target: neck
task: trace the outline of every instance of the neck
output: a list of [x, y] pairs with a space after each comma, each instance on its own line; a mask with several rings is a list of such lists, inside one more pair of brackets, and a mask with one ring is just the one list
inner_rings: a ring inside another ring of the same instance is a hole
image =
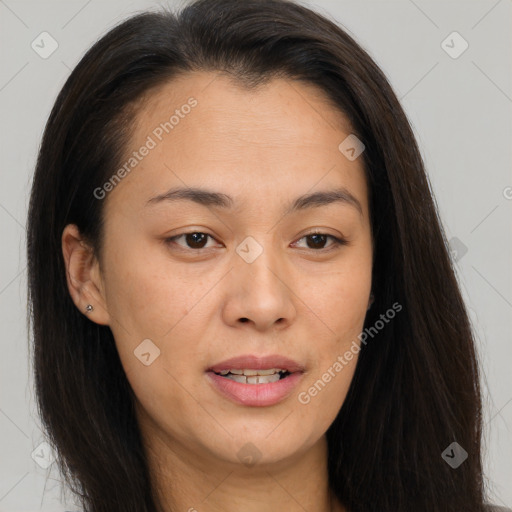
[[327, 442], [325, 436], [308, 449], [285, 460], [269, 463], [250, 466], [223, 460], [205, 455], [205, 450], [196, 450], [172, 440], [160, 431], [141, 422], [141, 426], [152, 482], [162, 505], [161, 512], [181, 511], [196, 512], [259, 512], [263, 510], [286, 510], [290, 512], [303, 512], [307, 510], [318, 512], [346, 512], [328, 487], [327, 456]]

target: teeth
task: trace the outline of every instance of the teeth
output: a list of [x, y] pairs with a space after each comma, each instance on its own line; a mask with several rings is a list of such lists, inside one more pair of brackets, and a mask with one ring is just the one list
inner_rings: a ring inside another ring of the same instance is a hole
[[250, 369], [238, 369], [224, 370], [218, 373], [224, 376], [230, 373], [234, 375], [257, 376], [257, 375], [266, 376], [274, 374], [285, 371], [276, 367], [271, 369], [267, 369], [263, 370], [263, 369], [258, 370]]
[[243, 370], [243, 374], [247, 376], [254, 376], [258, 375], [265, 376], [272, 375], [280, 372], [284, 370], [282, 370], [277, 368], [271, 368], [273, 369], [269, 369], [263, 370], [265, 369], [255, 370], [247, 369]]
[[280, 380], [280, 376], [279, 371], [275, 373], [270, 375], [258, 375], [250, 376], [240, 375], [234, 374], [226, 375], [226, 378], [233, 380], [240, 383], [247, 384], [264, 384], [276, 382]]
[[246, 384], [247, 382], [246, 377], [242, 375], [230, 374], [232, 375], [227, 375], [226, 378], [233, 380], [237, 382]]

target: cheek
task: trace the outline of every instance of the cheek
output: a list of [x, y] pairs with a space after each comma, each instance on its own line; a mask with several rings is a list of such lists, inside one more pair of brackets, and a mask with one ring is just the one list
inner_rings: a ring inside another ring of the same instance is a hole
[[[310, 322], [316, 322], [321, 330], [323, 339], [334, 338], [337, 342], [350, 340], [358, 335], [362, 329], [368, 306], [368, 299], [371, 287], [371, 268], [357, 268], [348, 264], [345, 266], [339, 265], [336, 270], [301, 278], [304, 285], [301, 297], [306, 307], [305, 313], [309, 310], [314, 313], [310, 318]], [[325, 346], [326, 351], [330, 353], [329, 346]]]
[[337, 415], [345, 399], [355, 371], [360, 350], [360, 343], [358, 336], [363, 328], [368, 306], [368, 298], [371, 287], [371, 260], [353, 262], [347, 258], [346, 264], [337, 266], [337, 270], [316, 276], [314, 280], [308, 277], [308, 300], [303, 301], [315, 314], [309, 316], [309, 332], [317, 334], [312, 336], [314, 365], [296, 394], [302, 421], [309, 421], [313, 418], [318, 427], [327, 429]]
[[[165, 267], [147, 261], [147, 255], [133, 252], [111, 267], [107, 282], [106, 291], [107, 305], [111, 320], [110, 325], [124, 370], [136, 396], [150, 409], [157, 406], [159, 402], [172, 404], [172, 408], [184, 406], [179, 401], [180, 394], [177, 390], [180, 381], [172, 378], [182, 371], [179, 365], [191, 361], [194, 356], [194, 347], [185, 342], [186, 336], [182, 329], [191, 327], [185, 320], [194, 297], [187, 293], [187, 286], [182, 286], [176, 273], [167, 272]], [[189, 336], [193, 337], [195, 333], [189, 332]]]
[[128, 332], [137, 337], [158, 337], [169, 331], [181, 318], [185, 317], [191, 308], [190, 304], [194, 299], [194, 294], [190, 284], [183, 282], [178, 272], [172, 270], [166, 265], [158, 251], [153, 252], [127, 249], [123, 258], [117, 258], [111, 262], [106, 287], [106, 296], [109, 313], [113, 317], [112, 328], [120, 330], [120, 334]]
[[[198, 443], [198, 439], [206, 439], [211, 435], [212, 427], [212, 416], [207, 414], [201, 402], [194, 398], [202, 396], [190, 381], [184, 381], [182, 375], [168, 367], [169, 359], [165, 358], [166, 354], [163, 350], [161, 355], [148, 367], [132, 364], [131, 366], [125, 365], [125, 369], [129, 383], [137, 399], [137, 416], [144, 431], [144, 422], [148, 421], [160, 431], [183, 443], [193, 446]], [[221, 421], [220, 416], [217, 421]]]
[[311, 372], [311, 373], [297, 392], [295, 409], [297, 413], [296, 422], [305, 427], [309, 425], [313, 438], [323, 434], [329, 427], [335, 419], [344, 402], [354, 374], [357, 360], [355, 356], [350, 362], [340, 366], [335, 364], [335, 359]]

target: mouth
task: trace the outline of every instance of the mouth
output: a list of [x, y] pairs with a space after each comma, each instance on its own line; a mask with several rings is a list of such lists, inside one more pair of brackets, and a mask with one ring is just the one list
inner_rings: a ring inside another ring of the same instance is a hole
[[236, 382], [244, 384], [266, 384], [273, 383], [286, 378], [292, 373], [288, 371], [289, 370], [276, 368], [264, 370], [250, 369], [239, 369], [223, 370], [219, 372], [212, 372], [217, 375]]
[[275, 405], [290, 396], [304, 376], [305, 367], [293, 360], [279, 355], [271, 355], [262, 357], [255, 355], [247, 355], [232, 358], [214, 365], [206, 369], [206, 375], [210, 383], [216, 391], [229, 400], [245, 406], [260, 407]]

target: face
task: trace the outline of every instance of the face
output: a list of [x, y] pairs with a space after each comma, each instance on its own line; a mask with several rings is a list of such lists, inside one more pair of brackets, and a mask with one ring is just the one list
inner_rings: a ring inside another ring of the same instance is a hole
[[[261, 464], [293, 459], [320, 440], [343, 404], [354, 370], [371, 287], [372, 242], [362, 158], [348, 159], [337, 146], [352, 132], [346, 120], [314, 86], [278, 78], [250, 92], [225, 77], [207, 72], [184, 75], [151, 95], [141, 109], [125, 161], [125, 171], [96, 194], [106, 203], [100, 289], [120, 358], [137, 400], [137, 415], [143, 431], [193, 460], [237, 463], [251, 454]], [[291, 374], [272, 383], [243, 384], [208, 370], [289, 368]], [[222, 363], [238, 356], [247, 359], [232, 363]], [[342, 356], [350, 350], [352, 360]]]

